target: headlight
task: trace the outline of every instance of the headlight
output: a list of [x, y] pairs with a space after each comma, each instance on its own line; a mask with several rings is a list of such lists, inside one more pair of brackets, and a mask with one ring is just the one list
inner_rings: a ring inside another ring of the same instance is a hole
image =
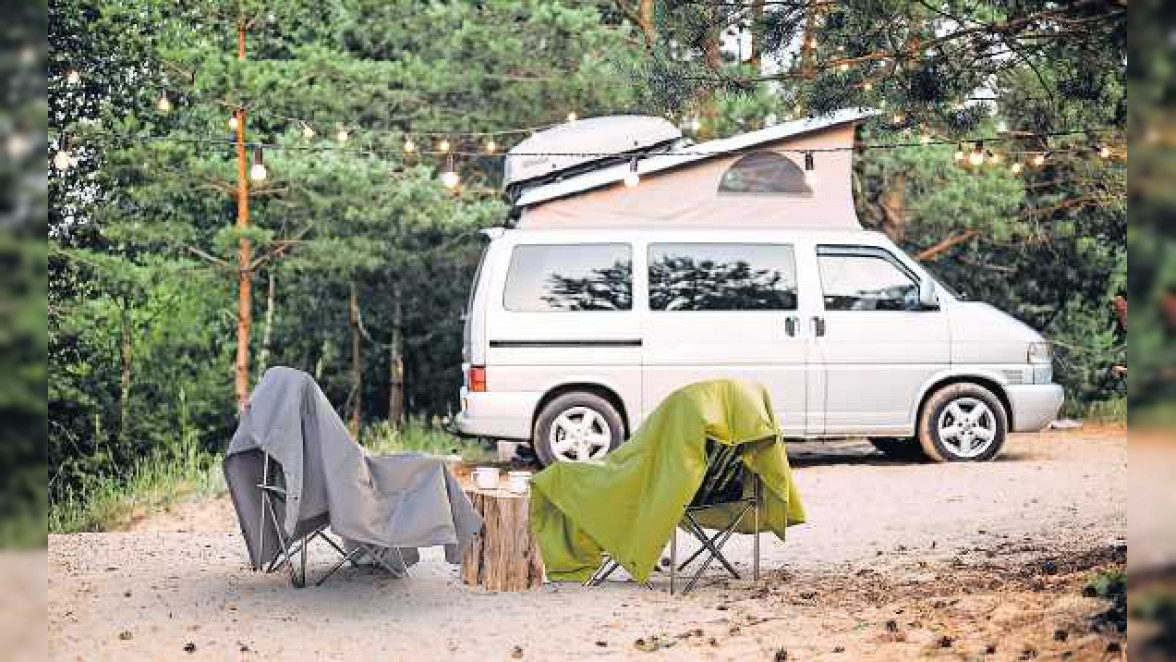
[[1028, 345], [1027, 359], [1028, 363], [1035, 364], [1048, 364], [1052, 362], [1052, 348], [1049, 342], [1033, 342]]

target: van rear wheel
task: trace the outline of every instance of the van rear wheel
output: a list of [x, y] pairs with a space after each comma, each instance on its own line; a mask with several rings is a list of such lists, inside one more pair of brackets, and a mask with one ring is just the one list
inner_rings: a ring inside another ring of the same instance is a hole
[[584, 461], [601, 459], [609, 452], [619, 446], [624, 438], [623, 422], [617, 409], [607, 400], [595, 394], [586, 392], [571, 392], [556, 397], [543, 407], [536, 421], [532, 440], [535, 453], [544, 466], [563, 461]]
[[919, 444], [928, 457], [939, 462], [966, 461], [979, 462], [993, 459], [1000, 451], [1006, 439], [1008, 428], [1008, 415], [1000, 399], [988, 389], [977, 384], [965, 382], [947, 385], [934, 393], [925, 403], [920, 413], [917, 430]]

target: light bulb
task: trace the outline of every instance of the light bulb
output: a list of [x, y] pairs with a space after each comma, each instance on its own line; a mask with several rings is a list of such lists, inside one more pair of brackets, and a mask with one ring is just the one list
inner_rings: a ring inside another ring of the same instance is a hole
[[437, 146], [438, 151], [442, 153], [448, 153], [451, 147], [450, 142], [446, 139], [442, 139]]
[[905, 120], [905, 113], [898, 112], [893, 114], [892, 119], [893, 123], [898, 124], [902, 124]]
[[1023, 169], [1022, 164], [1018, 162], [1014, 162], [1010, 167], [1011, 173], [1015, 174], [1019, 174]]
[[839, 71], [843, 73], [848, 71], [850, 67], [851, 66], [847, 63], [841, 63], [838, 67]]
[[69, 86], [77, 86], [81, 81], [81, 77], [79, 72], [75, 68], [68, 71], [66, 78], [66, 81]]
[[978, 149], [974, 149], [968, 156], [968, 163], [973, 166], [979, 166], [983, 164], [985, 159], [985, 156], [982, 150]]
[[345, 143], [349, 138], [349, 132], [344, 128], [339, 128], [336, 135], [336, 138], [339, 143]]
[[1111, 149], [1107, 146], [1102, 146], [1099, 150], [1099, 156], [1104, 159], [1110, 158], [1112, 154]]
[[69, 152], [65, 149], [61, 149], [54, 155], [53, 162], [54, 167], [59, 171], [64, 172], [74, 165], [74, 161]]
[[29, 137], [24, 133], [19, 131], [15, 131], [10, 134], [6, 143], [6, 149], [12, 160], [18, 161], [26, 157], [32, 151], [33, 147]]
[[577, 114], [574, 112], [570, 112], [567, 114], [566, 121], [569, 123], [575, 123], [578, 118]]
[[872, 82], [868, 81], [865, 81], [862, 86], [865, 91], [870, 91], [872, 90], [874, 86]]
[[238, 116], [235, 114], [229, 118], [228, 125], [231, 130], [236, 131], [239, 126], [239, 121]]
[[812, 37], [808, 40], [807, 44], [810, 49], [816, 49], [818, 45], [818, 43], [815, 37]]
[[165, 113], [169, 112], [172, 107], [171, 103], [165, 92], [162, 94], [157, 103], [157, 107], [160, 112]]
[[268, 171], [264, 163], [253, 163], [250, 169], [250, 178], [254, 181], [264, 181], [268, 176]]
[[455, 170], [446, 170], [441, 176], [441, 183], [448, 189], [455, 189], [460, 182], [460, 176]]
[[411, 154], [415, 152], [417, 148], [415, 142], [410, 138], [406, 138], [403, 145], [403, 150], [405, 154]]
[[958, 148], [955, 152], [953, 156], [954, 161], [959, 162], [965, 159], [965, 154], [962, 148]]
[[301, 132], [304, 139], [309, 140], [313, 139], [316, 135], [314, 129], [309, 125], [303, 122]]
[[497, 143], [492, 139], [488, 139], [485, 145], [485, 151], [490, 154], [496, 153], [497, 148]]
[[1044, 153], [1039, 153], [1034, 156], [1032, 160], [1032, 164], [1037, 167], [1044, 165], [1046, 158]]

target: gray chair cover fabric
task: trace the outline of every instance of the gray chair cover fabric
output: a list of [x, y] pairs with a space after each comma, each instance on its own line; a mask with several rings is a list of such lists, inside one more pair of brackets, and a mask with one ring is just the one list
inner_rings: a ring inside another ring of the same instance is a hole
[[259, 531], [264, 524], [260, 489], [266, 453], [271, 457], [271, 482], [285, 487], [285, 505], [275, 515], [287, 539], [295, 539], [327, 523], [348, 549], [360, 544], [378, 547], [380, 556], [402, 558], [407, 565], [419, 560], [418, 547], [444, 546], [446, 561], [458, 564], [463, 546], [481, 529], [482, 522], [442, 459], [413, 452], [375, 458], [353, 441], [339, 416], [313, 379], [307, 373], [284, 367], [269, 368], [253, 392], [226, 454], [223, 469], [254, 569], [264, 567], [276, 559], [282, 548], [276, 531], [265, 531], [263, 548], [258, 549]]

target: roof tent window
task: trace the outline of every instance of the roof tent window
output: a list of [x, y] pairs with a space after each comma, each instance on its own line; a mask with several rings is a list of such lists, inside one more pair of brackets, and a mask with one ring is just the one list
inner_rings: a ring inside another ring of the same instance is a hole
[[771, 151], [756, 151], [741, 157], [725, 172], [721, 180], [718, 191], [719, 195], [779, 195], [812, 196], [812, 189], [805, 181], [804, 174], [800, 167], [787, 157]]

